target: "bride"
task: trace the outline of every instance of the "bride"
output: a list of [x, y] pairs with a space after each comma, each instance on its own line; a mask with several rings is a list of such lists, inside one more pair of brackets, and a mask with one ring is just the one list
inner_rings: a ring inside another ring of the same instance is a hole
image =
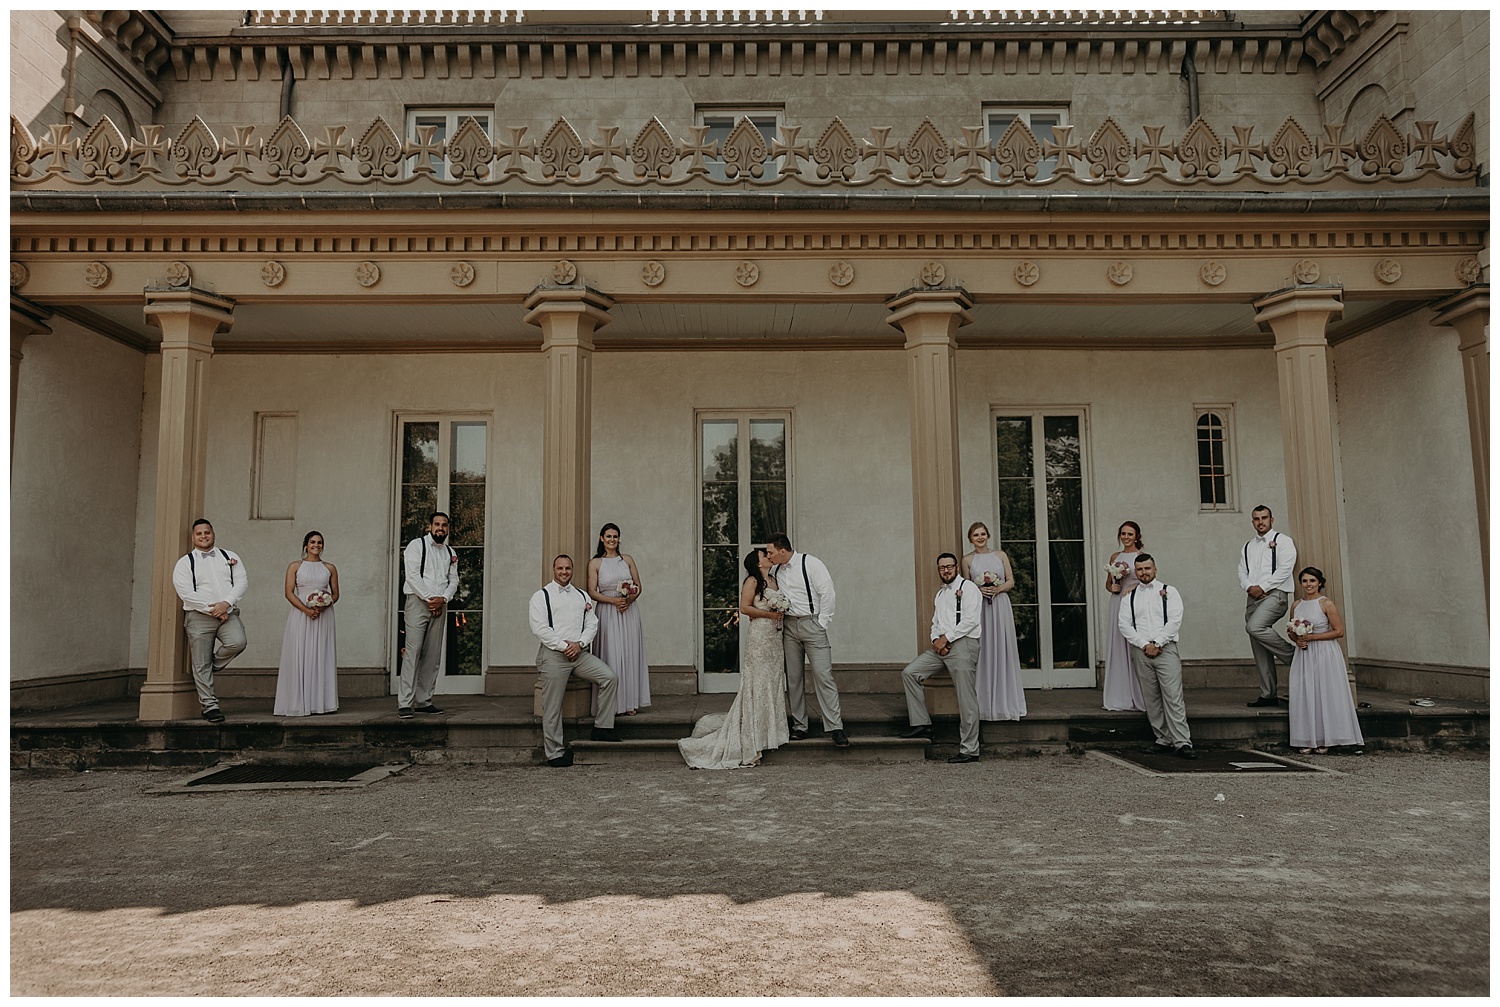
[[790, 740], [786, 711], [784, 651], [780, 633], [782, 613], [769, 608], [768, 594], [780, 598], [776, 583], [769, 574], [772, 565], [764, 549], [755, 549], [745, 557], [744, 566], [748, 574], [742, 586], [740, 601], [741, 619], [749, 619], [740, 689], [727, 714], [710, 714], [697, 721], [692, 736], [678, 741], [681, 754], [692, 769], [728, 769], [755, 766], [760, 762], [763, 750], [778, 748]]

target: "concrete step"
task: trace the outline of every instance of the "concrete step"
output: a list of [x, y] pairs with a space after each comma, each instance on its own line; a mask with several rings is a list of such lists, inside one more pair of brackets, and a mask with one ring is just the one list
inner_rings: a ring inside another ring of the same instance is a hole
[[[886, 764], [923, 761], [931, 743], [923, 739], [906, 739], [890, 736], [851, 736], [848, 748], [839, 748], [828, 738], [818, 737], [789, 743], [763, 755], [762, 764], [773, 765], [843, 762]], [[581, 740], [571, 742], [576, 764], [684, 764], [676, 740], [631, 738], [620, 742]]]

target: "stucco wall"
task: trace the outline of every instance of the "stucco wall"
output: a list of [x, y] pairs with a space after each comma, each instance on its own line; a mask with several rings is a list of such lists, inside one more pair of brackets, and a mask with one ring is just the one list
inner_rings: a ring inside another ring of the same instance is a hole
[[[997, 490], [993, 483], [991, 407], [1087, 407], [1092, 484], [1090, 564], [1098, 572], [1090, 577], [1094, 659], [1100, 659], [1108, 601], [1103, 585], [1105, 561], [1116, 548], [1115, 532], [1123, 520], [1136, 520], [1162, 579], [1182, 589], [1185, 607], [1181, 651], [1184, 659], [1250, 658], [1243, 626], [1244, 600], [1236, 578], [1237, 549], [1253, 534], [1248, 511], [1258, 502], [1285, 511], [1285, 488], [1277, 379], [1272, 351], [1268, 350], [1090, 352], [971, 350], [958, 353], [963, 479], [964, 525], [982, 519], [993, 530], [998, 527]], [[1234, 404], [1237, 512], [1200, 511], [1194, 403]]]
[[130, 665], [131, 604], [144, 355], [56, 317], [48, 321], [52, 334], [28, 336], [23, 348], [22, 377], [16, 403], [15, 451], [11, 471], [11, 679], [16, 681], [122, 669]]
[[10, 113], [18, 118], [36, 135], [45, 135], [47, 125], [64, 121], [63, 97], [66, 85], [69, 35], [63, 12], [52, 10], [18, 10], [10, 12]]
[[1473, 666], [1488, 666], [1487, 619], [1479, 547], [1471, 454], [1456, 332], [1428, 325], [1430, 313], [1421, 311], [1336, 346], [1335, 353], [1349, 566], [1346, 575], [1361, 609], [1349, 652], [1359, 658]]

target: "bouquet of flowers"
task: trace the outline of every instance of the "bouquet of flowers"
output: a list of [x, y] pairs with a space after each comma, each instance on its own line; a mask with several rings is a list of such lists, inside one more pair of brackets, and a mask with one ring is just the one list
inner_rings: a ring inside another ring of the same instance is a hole
[[306, 602], [309, 607], [317, 608], [321, 608], [329, 606], [334, 602], [331, 593], [325, 590], [317, 590], [310, 593]]
[[639, 594], [640, 588], [631, 579], [626, 579], [621, 582], [618, 587], [618, 592], [621, 597], [626, 598], [634, 597]]
[[779, 613], [787, 613], [790, 608], [790, 602], [786, 595], [778, 589], [770, 588], [763, 593], [763, 599], [767, 610]]
[[1106, 570], [1112, 581], [1117, 583], [1121, 582], [1131, 569], [1130, 565], [1121, 560], [1118, 559], [1106, 564]]
[[[985, 570], [982, 575], [982, 579], [980, 583], [981, 588], [992, 587], [998, 586], [999, 582], [995, 576], [993, 571]], [[984, 594], [986, 604], [992, 603], [993, 599], [992, 595]]]
[[1313, 630], [1313, 625], [1311, 621], [1303, 618], [1294, 618], [1288, 621], [1288, 628], [1289, 632], [1297, 636], [1304, 637], [1309, 635]]

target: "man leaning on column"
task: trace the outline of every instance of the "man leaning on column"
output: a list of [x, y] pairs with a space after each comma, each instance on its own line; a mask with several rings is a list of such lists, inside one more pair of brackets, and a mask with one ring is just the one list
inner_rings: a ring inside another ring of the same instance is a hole
[[1260, 678], [1260, 696], [1246, 706], [1257, 707], [1279, 705], [1275, 661], [1277, 657], [1290, 668], [1295, 649], [1291, 643], [1275, 631], [1274, 624], [1286, 613], [1293, 588], [1297, 559], [1296, 547], [1290, 537], [1272, 528], [1274, 519], [1269, 506], [1258, 505], [1251, 511], [1251, 521], [1256, 534], [1240, 551], [1238, 574], [1240, 586], [1246, 593], [1245, 625]]
[[204, 718], [214, 724], [225, 720], [214, 691], [214, 676], [245, 649], [247, 639], [238, 611], [239, 603], [246, 593], [248, 577], [238, 555], [215, 545], [215, 535], [211, 522], [200, 517], [191, 528], [193, 548], [177, 562], [173, 574], [174, 589], [182, 602], [193, 679]]

